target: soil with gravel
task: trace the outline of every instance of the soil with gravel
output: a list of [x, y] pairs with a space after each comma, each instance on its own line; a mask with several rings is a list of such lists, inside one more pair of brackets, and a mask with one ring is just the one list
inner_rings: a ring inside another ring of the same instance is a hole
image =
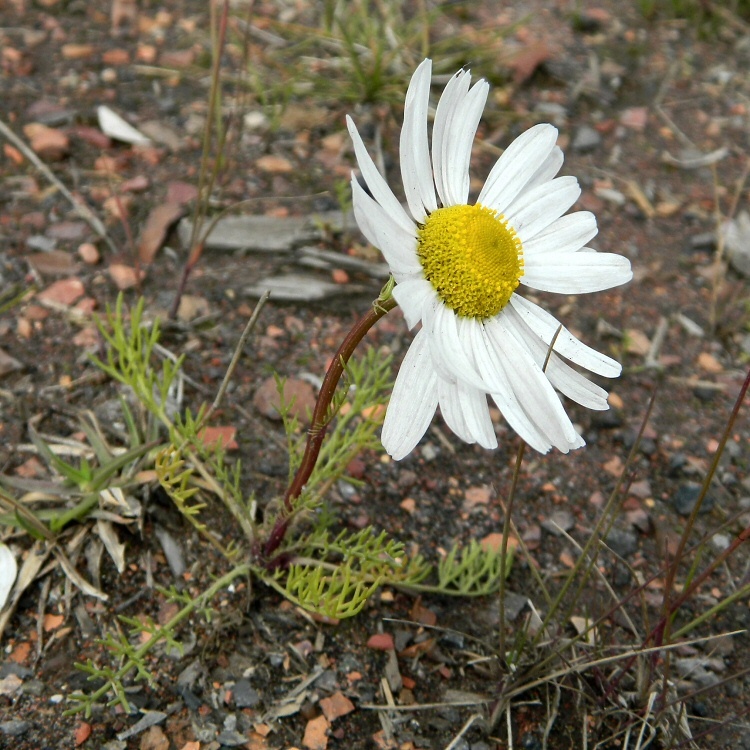
[[[577, 175], [584, 190], [577, 208], [595, 211], [600, 225], [595, 248], [629, 256], [636, 276], [629, 286], [585, 297], [533, 295], [585, 341], [623, 361], [623, 376], [607, 384], [613, 409], [596, 414], [566, 403], [588, 446], [570, 455], [525, 453], [515, 494], [514, 522], [532, 557], [517, 556], [508, 581], [512, 638], [531, 611], [547, 606], [530, 573], [532, 563], [551, 588], [560, 587], [624, 467], [653, 398], [652, 413], [628, 470], [622, 508], [599, 561], [602, 578], [621, 598], [654, 575], [628, 609], [642, 635], [659, 620], [664, 566], [695, 502], [743, 383], [750, 354], [747, 284], [741, 246], [750, 159], [750, 25], [727, 12], [712, 29], [665, 16], [646, 20], [631, 4], [602, 1], [582, 11], [558, 0], [452, 6], [444, 10], [445, 35], [471, 36], [470, 29], [505, 28], [496, 70], [472, 69], [494, 82], [471, 174], [481, 180], [500, 151], [522, 130], [541, 120], [557, 124], [566, 156], [565, 173]], [[108, 595], [107, 602], [82, 594], [52, 561], [23, 595], [3, 634], [0, 662], [0, 747], [205, 748], [497, 748], [518, 747], [578, 748], [588, 747], [664, 747], [637, 739], [645, 712], [613, 664], [538, 686], [516, 697], [494, 729], [486, 721], [498, 692], [511, 678], [490, 659], [497, 642], [498, 605], [491, 597], [461, 600], [384, 590], [356, 618], [336, 624], [317, 621], [260, 585], [248, 581], [218, 595], [212, 621], [191, 620], [181, 633], [183, 654], [158, 650], [149, 663], [156, 682], [129, 685], [133, 715], [101, 705], [90, 718], [63, 715], [70, 692], [95, 688], [75, 664], [112, 660], [100, 639], [128, 631], [117, 615], [165, 621], [172, 607], [158, 588], [179, 585], [195, 595], [228, 569], [226, 561], [198, 538], [154, 481], [142, 484], [140, 522], [117, 528], [127, 556], [120, 574], [87, 523], [72, 526], [61, 537], [79, 574]], [[51, 479], [30, 440], [30, 428], [56, 438], [80, 437], [80, 414], [92, 411], [110, 440], [119, 389], [93, 366], [87, 354], [105, 351], [91, 319], [123, 291], [128, 305], [143, 295], [148, 316], [170, 310], [188, 254], [174, 226], [148, 265], [138, 261], [139, 248], [155, 244], [143, 231], [154, 208], [177, 204], [189, 216], [200, 163], [210, 59], [208, 4], [195, 0], [146, 2], [139, 8], [113, 0], [111, 12], [78, 0], [12, 1], [0, 7], [1, 117], [6, 126], [32, 144], [53, 175], [105, 222], [110, 242], [103, 241], [58, 188], [7, 139], [0, 163], [0, 471], [14, 478]], [[380, 263], [354, 231], [331, 230], [315, 239], [317, 248], [340, 254], [342, 263], [312, 270], [293, 252], [236, 252], [208, 247], [185, 286], [188, 304], [164, 329], [163, 347], [185, 357], [186, 406], [212, 401], [256, 300], [247, 289], [270, 275], [292, 272], [326, 284], [323, 298], [308, 302], [271, 301], [263, 310], [215, 423], [236, 428], [232, 459], [243, 460], [243, 481], [263, 505], [284, 492], [287, 476], [284, 432], [265, 415], [258, 391], [275, 371], [299, 383], [319, 383], [341, 340], [378, 293], [382, 281], [346, 260]], [[438, 417], [416, 451], [399, 463], [367, 451], [349, 467], [363, 486], [332, 486], [329, 501], [341, 529], [375, 524], [434, 561], [457, 542], [496, 540], [515, 466], [519, 440], [495, 414], [500, 446], [494, 453], [459, 443]], [[246, 212], [284, 219], [338, 210], [337, 190], [355, 165], [343, 118], [350, 111], [370, 145], [379, 135], [391, 184], [398, 185], [397, 148], [401, 107], [313, 100], [303, 91], [271, 122], [251, 95], [222, 102], [232, 124], [244, 117], [245, 130], [231, 129], [223, 175], [212, 196], [212, 211], [252, 198]], [[681, 695], [696, 748], [750, 748], [748, 601], [741, 598], [704, 622], [692, 636], [738, 635], [683, 645], [672, 654], [670, 696]], [[694, 540], [707, 537], [698, 571], [750, 527], [750, 427], [741, 409], [696, 524]], [[273, 42], [278, 23], [309, 23], [311, 3], [261, 3], [253, 6], [249, 39], [242, 24], [232, 25], [225, 70], [240, 70], [244, 42], [253, 65]], [[686, 603], [676, 622], [696, 616], [748, 583], [748, 545], [740, 545]], [[95, 116], [97, 106], [106, 105], [153, 138], [150, 147], [132, 147], [103, 138]], [[412, 338], [396, 310], [374, 327], [367, 340], [400, 359]], [[598, 616], [613, 607], [601, 580], [581, 599], [579, 618]], [[612, 644], [636, 642], [623, 618], [614, 613], [597, 632]], [[5, 527], [0, 536], [21, 560], [33, 548], [30, 535]], [[237, 538], [238, 530], [218, 508], [211, 522], [224, 540]], [[741, 241], [721, 243], [717, 226], [728, 220]], [[166, 540], [177, 547], [186, 567], [178, 576]], [[678, 579], [682, 583], [695, 556], [689, 552]], [[575, 631], [572, 623], [562, 623], [557, 638]], [[619, 690], [621, 709], [605, 711]], [[619, 733], [630, 710], [631, 735]]]

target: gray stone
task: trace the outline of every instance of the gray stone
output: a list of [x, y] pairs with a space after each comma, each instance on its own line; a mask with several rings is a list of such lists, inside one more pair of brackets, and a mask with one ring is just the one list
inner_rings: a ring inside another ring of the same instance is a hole
[[602, 140], [598, 131], [591, 127], [583, 125], [576, 130], [572, 143], [572, 149], [582, 153], [589, 152], [594, 150], [601, 145]]
[[22, 693], [26, 695], [31, 695], [37, 697], [41, 696], [44, 692], [46, 688], [45, 683], [40, 680], [35, 679], [24, 682], [21, 688]]
[[299, 265], [326, 270], [337, 268], [364, 273], [374, 278], [381, 279], [387, 279], [390, 274], [388, 263], [378, 263], [346, 255], [341, 253], [310, 246], [306, 246], [299, 249], [296, 256]]
[[0, 733], [15, 737], [23, 735], [30, 727], [30, 723], [28, 721], [18, 720], [12, 720], [0, 723]]
[[338, 284], [309, 275], [291, 273], [271, 277], [267, 277], [252, 285], [245, 288], [244, 293], [248, 296], [257, 298], [270, 291], [272, 301], [301, 302], [313, 302], [338, 296], [355, 294], [365, 292], [365, 286], [354, 284]]
[[[215, 250], [273, 252], [290, 252], [296, 244], [314, 239], [310, 232], [308, 220], [304, 217], [289, 217], [282, 219], [266, 216], [228, 216], [218, 221], [204, 243], [205, 249]], [[188, 246], [192, 230], [192, 221], [186, 218], [179, 222], [178, 233], [183, 245]]]
[[[693, 482], [688, 482], [681, 485], [675, 493], [672, 499], [673, 506], [677, 513], [684, 516], [690, 515], [698, 500], [702, 489], [701, 485]], [[714, 500], [712, 496], [707, 494], [703, 501], [699, 513], [706, 513], [710, 511], [714, 504]]]
[[235, 705], [239, 708], [252, 708], [258, 705], [260, 701], [260, 695], [250, 684], [248, 680], [243, 678], [236, 682], [232, 690]]
[[316, 689], [328, 692], [333, 692], [338, 689], [339, 686], [336, 674], [333, 670], [325, 670], [316, 681], [315, 684]]
[[543, 116], [555, 125], [559, 127], [566, 122], [568, 114], [567, 109], [561, 104], [554, 102], [538, 102], [534, 108], [535, 113]]
[[237, 747], [247, 745], [248, 741], [248, 737], [235, 730], [225, 730], [220, 732], [216, 739], [221, 745], [228, 747]]
[[719, 657], [724, 657], [733, 653], [735, 648], [734, 636], [728, 634], [724, 634], [707, 642], [706, 648]]
[[39, 235], [34, 235], [29, 237], [26, 243], [28, 248], [44, 252], [50, 252], [54, 250], [57, 244], [55, 239]]
[[421, 449], [422, 456], [425, 461], [432, 461], [439, 455], [440, 451], [431, 443], [426, 443]]
[[[218, 221], [204, 243], [204, 247], [209, 250], [220, 250], [258, 252], [290, 252], [295, 248], [319, 241], [332, 233], [355, 230], [357, 226], [351, 213], [345, 215], [340, 211], [332, 211], [306, 216], [297, 216], [280, 218], [260, 215], [226, 216]], [[185, 217], [178, 223], [178, 234], [183, 245], [188, 246], [192, 231], [192, 221]]]
[[638, 541], [637, 536], [634, 532], [621, 530], [613, 527], [606, 536], [606, 543], [615, 554], [622, 558], [627, 558], [636, 552], [638, 548]]
[[205, 670], [199, 659], [195, 659], [178, 675], [177, 682], [178, 686], [183, 687], [192, 688], [203, 674]]
[[[199, 723], [194, 720], [191, 723], [195, 739], [199, 742], [208, 744], [213, 742], [216, 738], [218, 727], [212, 722]], [[247, 738], [244, 739], [247, 743]]]
[[691, 681], [700, 689], [706, 689], [713, 688], [721, 682], [721, 678], [712, 672], [705, 670], [701, 670], [690, 676]]
[[731, 539], [729, 535], [717, 533], [711, 539], [711, 544], [716, 550], [720, 552], [725, 550], [729, 547], [731, 543]]
[[33, 670], [23, 665], [12, 662], [5, 662], [0, 665], [0, 680], [11, 674], [15, 675], [22, 679], [26, 679], [32, 677], [34, 673]]
[[140, 720], [128, 729], [117, 734], [117, 740], [126, 740], [143, 732], [150, 728], [163, 722], [167, 717], [166, 713], [159, 711], [147, 711]]
[[575, 524], [575, 518], [568, 510], [559, 510], [553, 512], [550, 517], [540, 524], [547, 531], [556, 536], [561, 536], [563, 532], [570, 531]]
[[507, 622], [511, 623], [515, 621], [527, 605], [529, 601], [527, 597], [511, 592], [507, 592], [505, 596], [505, 618]]
[[678, 659], [675, 662], [676, 669], [682, 678], [688, 680], [699, 687], [704, 688], [712, 687], [719, 683], [720, 679], [715, 672], [725, 670], [725, 666], [722, 660], [695, 657]]

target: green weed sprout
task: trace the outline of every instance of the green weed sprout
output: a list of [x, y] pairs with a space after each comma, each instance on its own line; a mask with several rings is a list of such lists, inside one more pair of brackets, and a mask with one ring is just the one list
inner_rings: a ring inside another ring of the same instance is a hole
[[[510, 570], [510, 558], [501, 566], [499, 552], [475, 543], [449, 552], [436, 569], [421, 556], [408, 557], [402, 543], [371, 527], [354, 532], [332, 533], [324, 502], [328, 489], [340, 479], [357, 483], [345, 474], [347, 465], [361, 450], [378, 448], [379, 414], [388, 394], [391, 361], [372, 348], [356, 359], [351, 356], [370, 327], [394, 306], [389, 282], [366, 316], [349, 333], [326, 374], [307, 435], [298, 439], [298, 425], [285, 403], [280, 406], [289, 448], [290, 484], [282, 499], [268, 504], [264, 520], [256, 519], [256, 498], [242, 487], [240, 461], [229, 466], [220, 443], [207, 446], [200, 436], [212, 409], [174, 414], [168, 399], [179, 377], [182, 359], [153, 364], [161, 333], [157, 322], [145, 324], [142, 299], [128, 313], [120, 297], [98, 324], [108, 346], [106, 357], [94, 361], [106, 374], [128, 388], [169, 437], [154, 449], [157, 478], [182, 515], [202, 537], [224, 556], [231, 569], [197, 597], [171, 591], [167, 597], [180, 605], [179, 613], [164, 625], [119, 618], [126, 627], [149, 636], [143, 644], [134, 647], [125, 635], [109, 636], [101, 642], [120, 666], [116, 668], [89, 663], [80, 666], [92, 680], [104, 682], [92, 694], [75, 693], [70, 711], [91, 713], [93, 705], [109, 694], [110, 704], [130, 709], [122, 681], [134, 674], [136, 680], [153, 681], [145, 658], [158, 643], [178, 649], [177, 629], [185, 619], [198, 611], [209, 617], [212, 598], [237, 578], [253, 577], [303, 609], [337, 619], [355, 616], [378, 589], [387, 585], [409, 590], [459, 596], [478, 596], [497, 591], [499, 570]], [[221, 542], [208, 519], [217, 502], [231, 514], [242, 533], [237, 538]], [[87, 468], [79, 479], [90, 479]]]

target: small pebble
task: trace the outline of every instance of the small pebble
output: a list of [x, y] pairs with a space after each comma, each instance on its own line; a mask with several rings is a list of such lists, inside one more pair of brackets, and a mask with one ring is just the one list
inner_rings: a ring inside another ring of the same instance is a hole
[[18, 720], [12, 720], [6, 722], [0, 723], [0, 733], [15, 737], [23, 735], [30, 727], [30, 723], [28, 721]]
[[[692, 511], [698, 501], [702, 488], [700, 484], [689, 482], [680, 486], [674, 494], [672, 500], [673, 506], [677, 513], [684, 516], [688, 516]], [[707, 495], [704, 499], [699, 512], [702, 514], [710, 511], [714, 504], [714, 500], [711, 495]]]
[[245, 735], [240, 733], [235, 730], [223, 730], [215, 739], [222, 745], [228, 747], [234, 747], [247, 746], [248, 739]]
[[39, 235], [33, 235], [27, 239], [26, 243], [28, 248], [44, 252], [50, 252], [54, 250], [57, 243], [55, 239]]
[[527, 732], [523, 737], [520, 744], [521, 748], [525, 750], [542, 750], [543, 746], [537, 735], [531, 732]]
[[730, 546], [731, 540], [729, 536], [725, 534], [715, 534], [711, 539], [711, 544], [716, 550], [720, 552], [725, 550]]
[[728, 697], [733, 698], [740, 696], [742, 693], [742, 688], [735, 682], [730, 682], [725, 685], [725, 692]]
[[687, 465], [687, 457], [682, 453], [674, 453], [669, 460], [669, 472], [671, 476], [675, 476], [679, 474], [682, 469]]
[[421, 450], [422, 456], [425, 461], [432, 461], [439, 455], [439, 451], [432, 443], [428, 443], [423, 446]]
[[570, 531], [575, 524], [575, 518], [568, 510], [559, 510], [552, 513], [547, 520], [542, 521], [541, 526], [547, 531], [556, 536], [560, 536], [564, 532]]
[[702, 718], [709, 716], [709, 708], [704, 702], [700, 701], [694, 701], [691, 706], [691, 713], [695, 716]]
[[591, 420], [592, 426], [601, 429], [610, 429], [622, 426], [623, 422], [622, 412], [619, 410], [614, 408], [610, 408], [605, 411], [598, 411], [593, 414]]
[[35, 680], [29, 680], [24, 683], [21, 689], [24, 694], [38, 697], [42, 695], [46, 686], [42, 681], [34, 679]]
[[709, 402], [715, 399], [717, 393], [716, 389], [708, 387], [696, 386], [693, 390], [693, 395], [699, 400], [703, 402]]
[[606, 543], [617, 555], [623, 558], [627, 558], [634, 554], [638, 549], [638, 541], [637, 536], [634, 532], [621, 530], [613, 527], [606, 536]]
[[601, 135], [594, 129], [584, 124], [576, 130], [571, 146], [573, 150], [582, 153], [593, 151], [601, 144]]
[[256, 690], [251, 686], [248, 680], [244, 678], [237, 681], [232, 690], [235, 705], [239, 708], [252, 708], [258, 705], [260, 701], [260, 696]]
[[93, 265], [99, 262], [100, 256], [99, 252], [95, 245], [91, 243], [82, 243], [78, 248], [78, 254], [85, 263], [89, 265]]

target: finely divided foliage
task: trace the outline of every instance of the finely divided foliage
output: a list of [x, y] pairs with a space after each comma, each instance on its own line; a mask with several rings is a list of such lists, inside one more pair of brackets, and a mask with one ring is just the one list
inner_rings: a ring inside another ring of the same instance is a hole
[[585, 211], [564, 215], [578, 199], [581, 191], [575, 176], [556, 177], [564, 161], [553, 125], [540, 124], [523, 133], [505, 151], [490, 172], [475, 204], [469, 205], [469, 171], [472, 143], [490, 87], [482, 79], [470, 87], [471, 73], [462, 69], [449, 81], [437, 105], [430, 148], [427, 125], [432, 61], [422, 61], [408, 85], [400, 144], [400, 163], [408, 214], [376, 168], [351, 118], [346, 118], [366, 190], [352, 178], [354, 213], [366, 238], [383, 252], [397, 283], [394, 293], [410, 328], [422, 324], [400, 368], [386, 416], [382, 437], [385, 448], [396, 459], [403, 458], [414, 448], [426, 430], [438, 406], [447, 424], [462, 440], [491, 448], [498, 446], [486, 399], [488, 393], [516, 432], [540, 453], [555, 447], [564, 452], [585, 445], [563, 408], [556, 391], [591, 409], [608, 409], [606, 392], [569, 365], [568, 361], [599, 375], [613, 377], [620, 374], [620, 364], [582, 343], [545, 310], [513, 291], [519, 286], [564, 294], [595, 292], [623, 284], [632, 278], [630, 262], [621, 255], [597, 252], [585, 245], [598, 232], [594, 215]]

